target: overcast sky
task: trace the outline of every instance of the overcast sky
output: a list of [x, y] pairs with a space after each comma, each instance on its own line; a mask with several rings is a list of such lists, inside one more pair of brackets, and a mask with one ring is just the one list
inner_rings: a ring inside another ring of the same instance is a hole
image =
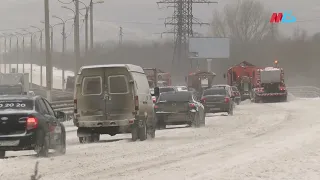
[[[163, 18], [168, 17], [172, 14], [172, 9], [159, 9], [155, 0], [105, 0], [104, 4], [98, 4], [94, 6], [95, 32], [95, 41], [118, 40], [119, 26], [123, 26], [124, 40], [143, 40], [160, 38], [160, 35], [156, 34], [170, 29], [170, 27], [165, 28], [163, 24]], [[11, 29], [28, 27], [34, 25], [42, 28], [44, 26], [39, 22], [44, 19], [43, 0], [0, 0], [0, 30], [7, 29]], [[290, 24], [284, 24], [280, 26], [282, 33], [291, 34], [294, 27], [299, 26], [307, 30], [311, 34], [316, 32], [320, 32], [319, 28], [320, 18], [320, 0], [264, 0], [263, 2], [268, 10], [269, 8], [271, 12], [282, 12], [291, 9], [298, 20], [308, 20], [312, 19], [314, 21], [307, 21]], [[226, 4], [235, 3], [239, 0], [218, 0], [219, 4], [206, 5], [208, 4], [195, 5], [194, 10], [194, 16], [201, 19], [204, 22], [209, 22], [212, 17], [212, 11], [215, 9], [222, 9]], [[55, 0], [50, 0], [50, 11], [51, 15], [57, 15], [64, 19], [73, 17], [72, 11], [60, 8], [62, 4]], [[61, 40], [60, 36], [61, 28], [57, 26], [55, 29], [55, 46], [59, 46]], [[196, 28], [197, 31], [204, 32], [208, 32], [208, 27], [204, 26], [200, 28]], [[58, 19], [51, 19], [51, 24], [59, 23]], [[72, 20], [67, 27], [68, 32], [73, 31], [71, 30]], [[89, 0], [82, 0], [85, 4], [89, 4]], [[82, 26], [82, 42], [84, 38], [83, 34], [84, 26]], [[72, 34], [67, 40], [72, 41]], [[62, 0], [60, 1], [67, 2], [72, 0]], [[73, 8], [71, 3], [68, 7]]]

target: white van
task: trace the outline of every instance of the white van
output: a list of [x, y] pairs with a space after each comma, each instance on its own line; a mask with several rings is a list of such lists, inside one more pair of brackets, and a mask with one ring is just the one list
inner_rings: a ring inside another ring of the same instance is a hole
[[129, 64], [110, 64], [108, 65], [101, 65], [85, 66], [81, 67], [77, 75], [75, 83], [74, 100], [74, 125], [78, 127], [77, 133], [80, 143], [99, 141], [100, 137], [100, 134], [108, 134], [112, 136], [119, 134], [131, 132], [133, 141], [138, 140], [136, 139], [145, 140], [149, 136], [154, 139], [155, 135], [156, 121], [154, 114], [153, 103], [149, 88], [148, 80], [143, 70], [140, 66]]

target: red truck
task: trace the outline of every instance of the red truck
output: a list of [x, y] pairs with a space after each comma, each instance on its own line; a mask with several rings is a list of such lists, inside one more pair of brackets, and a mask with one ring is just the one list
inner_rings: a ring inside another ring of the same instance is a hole
[[153, 68], [143, 68], [144, 71], [147, 77], [149, 83], [149, 87], [152, 88], [156, 87], [157, 86], [171, 86], [172, 82], [171, 81], [171, 77], [170, 73], [159, 70], [161, 69]]
[[227, 75], [227, 83], [227, 84], [231, 86], [235, 86], [237, 87], [239, 91], [241, 96], [241, 100], [250, 99], [250, 94], [252, 87], [252, 81], [254, 73], [259, 68], [252, 64], [246, 61], [244, 61], [234, 66], [229, 68], [226, 75], [224, 75], [225, 79]]

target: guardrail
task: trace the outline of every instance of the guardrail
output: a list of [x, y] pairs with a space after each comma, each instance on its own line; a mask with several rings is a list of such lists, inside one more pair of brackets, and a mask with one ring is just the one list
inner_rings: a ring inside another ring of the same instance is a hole
[[51, 104], [52, 108], [56, 111], [61, 111], [65, 113], [66, 115], [66, 119], [67, 121], [72, 119], [74, 108], [74, 104], [73, 100], [67, 100], [65, 101], [55, 101], [51, 102]]
[[292, 94], [294, 96], [300, 98], [319, 98], [320, 96], [320, 88], [312, 86], [295, 86], [291, 87], [287, 87], [288, 92]]

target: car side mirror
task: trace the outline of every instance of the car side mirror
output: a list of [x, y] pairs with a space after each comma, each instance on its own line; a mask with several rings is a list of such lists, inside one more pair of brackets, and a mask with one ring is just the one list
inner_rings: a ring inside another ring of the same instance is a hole
[[160, 93], [160, 88], [159, 87], [155, 87], [154, 90], [154, 96], [158, 97]]
[[63, 122], [66, 120], [66, 114], [64, 112], [60, 111], [56, 111], [55, 113], [56, 113], [57, 120], [58, 119]]

